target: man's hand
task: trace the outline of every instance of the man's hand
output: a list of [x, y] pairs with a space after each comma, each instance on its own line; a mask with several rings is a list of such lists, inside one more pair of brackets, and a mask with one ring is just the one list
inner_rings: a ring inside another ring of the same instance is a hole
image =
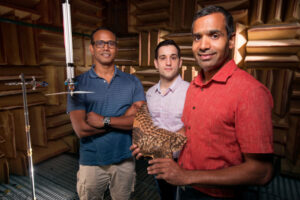
[[94, 112], [89, 112], [87, 115], [87, 117], [86, 122], [91, 126], [97, 128], [103, 128], [104, 124], [103, 123], [103, 116], [100, 115]]
[[140, 152], [140, 150], [137, 145], [133, 144], [130, 146], [130, 150], [132, 151], [132, 156], [136, 157], [137, 160], [143, 156]]
[[159, 159], [154, 159], [149, 161], [150, 166], [147, 168], [148, 172], [148, 174], [156, 175], [157, 180], [158, 179], [163, 179], [169, 183], [175, 185], [187, 185], [186, 180], [185, 180], [187, 176], [185, 174], [187, 171], [181, 168], [180, 167], [173, 159], [167, 158], [157, 158]]
[[177, 131], [176, 132], [182, 135], [186, 136], [185, 133], [185, 127], [183, 126], [182, 128]]

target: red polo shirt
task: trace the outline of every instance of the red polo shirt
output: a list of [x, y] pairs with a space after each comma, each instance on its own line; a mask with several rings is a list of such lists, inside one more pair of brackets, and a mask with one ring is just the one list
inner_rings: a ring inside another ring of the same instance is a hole
[[[186, 128], [187, 143], [182, 151], [179, 159], [179, 163], [183, 168], [193, 170], [206, 170], [227, 168], [231, 166], [238, 165], [243, 162], [242, 153], [273, 153], [273, 138], [271, 112], [273, 105], [272, 96], [266, 87], [246, 72], [238, 68], [232, 59], [226, 64], [215, 74], [211, 80], [203, 84], [202, 75], [198, 75], [192, 82], [187, 92], [184, 110], [182, 116], [182, 120]], [[202, 192], [217, 197], [232, 197], [234, 194], [234, 190], [219, 188], [208, 188], [194, 187]]]

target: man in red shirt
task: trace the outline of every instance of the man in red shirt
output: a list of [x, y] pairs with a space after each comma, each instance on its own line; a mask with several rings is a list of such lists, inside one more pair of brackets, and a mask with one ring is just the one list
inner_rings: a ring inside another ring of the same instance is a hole
[[[149, 161], [148, 174], [155, 174], [158, 179], [163, 179], [170, 183], [178, 186], [178, 196], [180, 200], [203, 199], [218, 199], [222, 198], [240, 199], [238, 186], [247, 185], [264, 185], [271, 179], [273, 171], [272, 163], [273, 143], [271, 112], [273, 104], [272, 97], [268, 89], [247, 73], [237, 67], [233, 60], [230, 60], [230, 51], [234, 46], [233, 18], [224, 8], [216, 6], [209, 6], [197, 13], [192, 26], [193, 36], [192, 50], [201, 70], [199, 74], [191, 83], [187, 93], [182, 119], [188, 140], [180, 155], [178, 164], [171, 159], [154, 159]], [[137, 157], [142, 156], [137, 148], [131, 148]]]

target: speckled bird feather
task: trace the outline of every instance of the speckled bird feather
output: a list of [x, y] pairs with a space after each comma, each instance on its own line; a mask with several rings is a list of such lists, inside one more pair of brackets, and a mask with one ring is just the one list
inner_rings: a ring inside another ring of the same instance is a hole
[[172, 153], [181, 150], [186, 141], [187, 140], [185, 136], [177, 132], [173, 132], [154, 126], [149, 112], [146, 104], [144, 104], [138, 111], [134, 120], [132, 137], [133, 139], [133, 143], [137, 145], [140, 149], [140, 151], [145, 157], [160, 158], [172, 158]]

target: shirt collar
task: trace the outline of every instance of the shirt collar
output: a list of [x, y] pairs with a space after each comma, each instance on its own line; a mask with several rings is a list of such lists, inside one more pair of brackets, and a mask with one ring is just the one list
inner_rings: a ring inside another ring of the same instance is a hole
[[203, 83], [203, 79], [201, 73], [202, 73], [200, 70], [200, 72], [196, 78], [195, 77], [194, 84], [195, 84], [201, 87], [202, 87], [209, 84], [209, 83], [213, 81], [222, 83], [226, 83], [229, 78], [231, 77], [234, 72], [238, 68], [234, 61], [235, 60], [231, 60], [228, 62], [222, 67], [220, 69], [212, 78], [212, 79], [205, 83]]
[[[90, 78], [102, 78], [100, 77], [96, 74], [94, 67], [95, 69], [95, 65], [92, 65], [91, 69], [89, 70], [89, 74]], [[120, 76], [121, 75], [121, 71], [115, 66], [114, 67], [115, 69], [113, 78], [116, 76]]]
[[[168, 91], [170, 91], [174, 92], [176, 89], [180, 84], [183, 80], [182, 79], [180, 75], [177, 76], [177, 77], [168, 89]], [[161, 93], [160, 87], [161, 81], [159, 81], [158, 84], [156, 84], [155, 92], [157, 92]]]

